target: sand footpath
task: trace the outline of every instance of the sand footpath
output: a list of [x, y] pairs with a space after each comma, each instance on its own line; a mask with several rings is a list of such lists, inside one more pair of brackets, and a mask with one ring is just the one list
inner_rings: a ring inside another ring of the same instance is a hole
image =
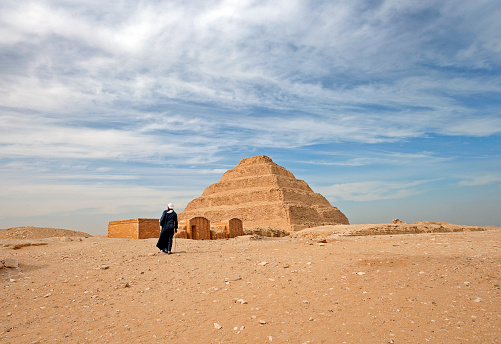
[[[155, 247], [156, 240], [110, 239], [103, 237], [56, 236], [51, 238], [21, 239], [0, 237], [0, 260], [12, 259], [18, 262], [18, 267], [0, 269], [2, 288], [0, 299], [0, 342], [5, 343], [323, 343], [501, 343], [501, 229], [458, 232], [386, 235], [336, 236], [266, 238], [247, 236], [226, 240], [204, 241], [176, 239], [175, 255], [159, 254]], [[38, 243], [34, 245], [14, 246], [25, 243]]]

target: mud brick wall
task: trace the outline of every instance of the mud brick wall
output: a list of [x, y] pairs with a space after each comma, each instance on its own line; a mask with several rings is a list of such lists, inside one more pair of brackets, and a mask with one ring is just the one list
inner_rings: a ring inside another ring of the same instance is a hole
[[137, 219], [133, 219], [114, 221], [110, 221], [108, 227], [108, 238], [126, 238], [135, 239], [158, 238], [160, 231], [159, 219], [147, 219], [139, 218]]

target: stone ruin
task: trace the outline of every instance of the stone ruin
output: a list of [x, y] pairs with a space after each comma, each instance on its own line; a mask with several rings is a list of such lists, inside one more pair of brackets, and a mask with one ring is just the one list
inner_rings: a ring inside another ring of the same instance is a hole
[[[211, 223], [208, 219], [201, 217], [195, 217], [185, 221], [179, 221], [178, 232], [175, 236], [177, 238], [183, 238], [199, 240], [206, 240], [232, 238], [243, 235], [243, 228], [241, 219], [234, 218], [216, 223]], [[158, 238], [161, 230], [159, 222], [159, 219], [153, 219], [139, 218], [134, 219], [114, 221], [110, 221], [108, 227], [108, 238], [115, 238], [144, 239], [153, 238]]]
[[136, 219], [132, 219], [115, 221], [110, 221], [108, 227], [108, 238], [124, 238], [137, 239], [158, 238], [160, 233], [160, 227], [158, 219], [153, 219], [140, 218]]
[[180, 221], [179, 224], [178, 233], [174, 236], [177, 238], [183, 238], [199, 240], [208, 240], [232, 238], [243, 235], [243, 227], [241, 219], [234, 218], [216, 223], [211, 223], [207, 218], [201, 217], [194, 217], [186, 221]]
[[225, 172], [219, 181], [206, 188], [200, 197], [194, 198], [178, 216], [181, 222], [197, 217], [204, 217], [212, 223], [217, 223], [227, 219], [236, 218], [241, 219], [246, 227], [268, 226], [290, 231], [300, 230], [305, 228], [324, 225], [349, 224], [347, 217], [337, 208], [332, 206], [326, 198], [312, 190], [305, 181], [296, 179], [294, 175], [286, 169], [276, 164], [267, 156], [261, 155], [244, 159], [232, 169]]

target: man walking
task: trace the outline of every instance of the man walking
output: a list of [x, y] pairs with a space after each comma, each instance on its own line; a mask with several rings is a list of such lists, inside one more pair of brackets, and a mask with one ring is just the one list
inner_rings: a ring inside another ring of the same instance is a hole
[[174, 205], [171, 203], [169, 203], [166, 210], [163, 213], [160, 219], [160, 224], [162, 228], [159, 239], [156, 246], [163, 252], [168, 254], [172, 254], [171, 250], [172, 246], [173, 239], [174, 233], [177, 233], [178, 225], [177, 215], [174, 209]]

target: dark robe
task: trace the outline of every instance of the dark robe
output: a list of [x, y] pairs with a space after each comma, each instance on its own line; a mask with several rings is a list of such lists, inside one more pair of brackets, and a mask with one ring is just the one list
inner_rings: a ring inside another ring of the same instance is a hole
[[163, 213], [160, 219], [160, 225], [163, 226], [156, 246], [161, 250], [170, 252], [172, 247], [172, 242], [174, 234], [178, 227], [178, 223], [177, 216], [176, 212], [172, 209], [166, 209]]

